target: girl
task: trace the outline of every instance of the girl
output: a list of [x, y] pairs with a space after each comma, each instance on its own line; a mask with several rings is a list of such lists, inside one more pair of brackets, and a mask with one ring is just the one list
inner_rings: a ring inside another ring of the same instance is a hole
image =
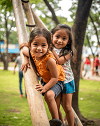
[[24, 47], [22, 52], [24, 56], [24, 64], [22, 64], [21, 70], [25, 70], [24, 69], [27, 65], [29, 63], [28, 58], [29, 57], [31, 56], [34, 62], [38, 73], [40, 77], [42, 77], [44, 83], [43, 85], [37, 84], [36, 83], [36, 87], [37, 91], [40, 91], [44, 96], [46, 103], [47, 101], [48, 107], [52, 116], [52, 119], [59, 119], [58, 109], [60, 106], [60, 95], [59, 95], [63, 89], [63, 82], [65, 79], [65, 74], [63, 69], [61, 65], [56, 64], [56, 59], [53, 55], [51, 51], [49, 51], [49, 49], [51, 42], [51, 35], [49, 31], [43, 28], [39, 28], [37, 27], [31, 32], [29, 42], [29, 49], [26, 47]]
[[[72, 51], [71, 46], [72, 42], [71, 29], [68, 25], [62, 24], [58, 24], [56, 27], [51, 30], [52, 36], [52, 41], [54, 48], [52, 51], [58, 62], [58, 64], [62, 65], [63, 68], [65, 72], [65, 75], [64, 88], [62, 92], [62, 103], [64, 110], [66, 114], [66, 116], [69, 126], [74, 126], [74, 117], [73, 112], [71, 106], [72, 106], [71, 104], [72, 100], [72, 96], [75, 91], [75, 86], [73, 74], [70, 64], [70, 59], [73, 54]], [[59, 109], [59, 116], [62, 121], [63, 122], [64, 122], [62, 118], [61, 112]]]
[[91, 74], [90, 72], [91, 68], [91, 62], [89, 56], [87, 55], [84, 62], [84, 69], [85, 73], [84, 74], [84, 78], [86, 75], [88, 80], [89, 79]]

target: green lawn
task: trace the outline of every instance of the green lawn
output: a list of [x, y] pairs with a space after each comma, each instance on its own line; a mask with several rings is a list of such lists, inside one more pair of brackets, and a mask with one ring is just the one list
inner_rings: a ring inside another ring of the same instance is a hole
[[[24, 97], [22, 98], [19, 97], [18, 73], [17, 71], [15, 75], [13, 75], [13, 71], [8, 71], [0, 70], [0, 126], [32, 126], [32, 125], [29, 108], [27, 100], [27, 98], [25, 98], [25, 92], [24, 81], [23, 83], [23, 87]], [[85, 118], [92, 119], [100, 119], [100, 100], [100, 82], [96, 81], [94, 81], [80, 80], [79, 100], [79, 107], [82, 114]], [[47, 113], [49, 119], [51, 119], [51, 116], [47, 108], [47, 106], [45, 102], [44, 101]], [[62, 111], [63, 115], [64, 116], [65, 116], [64, 111]]]
[[81, 112], [83, 116], [89, 119], [89, 118], [92, 119], [90, 118], [95, 119], [100, 119], [100, 81], [86, 80], [80, 80], [80, 84], [79, 95], [79, 107]]

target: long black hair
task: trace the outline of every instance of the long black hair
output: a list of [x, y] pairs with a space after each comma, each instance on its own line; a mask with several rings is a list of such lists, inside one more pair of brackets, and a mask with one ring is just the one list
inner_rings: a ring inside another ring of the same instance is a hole
[[[66, 33], [69, 34], [69, 40], [66, 46], [61, 49], [61, 53], [60, 51], [61, 56], [64, 56], [69, 53], [70, 53], [71, 51], [73, 56], [72, 47], [72, 40], [71, 27], [65, 24], [59, 24], [51, 30], [52, 35], [54, 35], [56, 31], [63, 29], [65, 29]], [[54, 45], [53, 44], [53, 46], [54, 46]]]

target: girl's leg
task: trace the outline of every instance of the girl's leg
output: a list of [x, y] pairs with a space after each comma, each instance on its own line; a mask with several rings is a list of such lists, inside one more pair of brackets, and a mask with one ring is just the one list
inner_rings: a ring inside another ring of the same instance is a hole
[[62, 122], [63, 124], [64, 122], [61, 110], [60, 109], [61, 98], [61, 94], [59, 94], [56, 99], [55, 99], [57, 104], [58, 110], [59, 118]]
[[61, 123], [65, 123], [63, 118], [61, 110], [59, 109], [58, 113], [59, 111], [59, 119], [63, 122]]
[[74, 94], [71, 93], [69, 94], [63, 94], [62, 98], [62, 102], [64, 110], [66, 114], [66, 116], [69, 126], [74, 126], [74, 115], [72, 109], [71, 105], [72, 106], [71, 104], [72, 100], [72, 95]]
[[50, 90], [46, 92], [44, 96], [45, 100], [48, 105], [48, 107], [52, 117], [52, 119], [59, 119], [58, 110], [58, 109], [54, 96], [55, 98], [55, 93], [51, 90]]

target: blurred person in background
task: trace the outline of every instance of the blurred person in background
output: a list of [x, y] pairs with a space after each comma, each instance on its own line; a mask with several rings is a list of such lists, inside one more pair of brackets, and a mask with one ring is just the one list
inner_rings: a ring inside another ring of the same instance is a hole
[[98, 56], [99, 57], [98, 53], [95, 58], [94, 65], [95, 63], [95, 70], [96, 76], [99, 76], [98, 69], [98, 68], [100, 64]]
[[94, 75], [94, 54], [92, 54], [91, 57], [90, 61], [91, 59], [91, 74]]
[[85, 78], [85, 76], [89, 79], [91, 75], [91, 71], [90, 73], [91, 69], [91, 62], [89, 56], [86, 56], [84, 63], [84, 72], [85, 70], [84, 76]]
[[[19, 87], [20, 93], [19, 97], [23, 97], [22, 86], [22, 81], [23, 75], [23, 71], [21, 71], [21, 67], [22, 63], [21, 60], [21, 56], [19, 56], [15, 59], [15, 63], [14, 70], [13, 74], [15, 74], [15, 70], [18, 64], [19, 72]], [[26, 94], [26, 90], [25, 93], [25, 95], [27, 98]]]

